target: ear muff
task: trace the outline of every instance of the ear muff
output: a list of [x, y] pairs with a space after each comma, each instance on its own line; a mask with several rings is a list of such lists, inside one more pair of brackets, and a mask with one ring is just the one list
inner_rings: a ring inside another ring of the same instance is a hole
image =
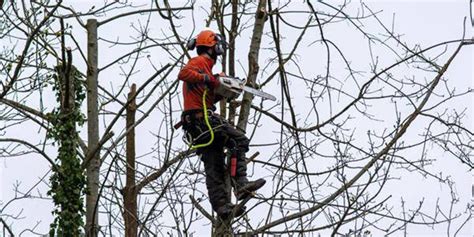
[[222, 44], [218, 43], [214, 46], [215, 53], [218, 55], [222, 55], [225, 51], [223, 47], [222, 48]]
[[187, 49], [190, 50], [194, 50], [196, 46], [196, 38], [193, 38], [189, 39], [186, 45]]
[[214, 47], [215, 52], [217, 55], [221, 55], [226, 51], [227, 47], [226, 43], [222, 35], [216, 33], [215, 38], [217, 42]]

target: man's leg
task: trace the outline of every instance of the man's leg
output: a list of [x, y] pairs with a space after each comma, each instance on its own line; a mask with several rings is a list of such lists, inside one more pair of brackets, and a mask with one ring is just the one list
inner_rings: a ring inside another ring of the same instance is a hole
[[233, 148], [236, 153], [237, 162], [236, 166], [236, 175], [234, 178], [234, 188], [236, 191], [236, 196], [238, 200], [245, 199], [248, 195], [262, 187], [265, 183], [265, 179], [260, 179], [253, 181], [249, 181], [247, 178], [247, 168], [246, 157], [245, 153], [249, 150], [249, 144], [250, 142], [243, 132], [237, 129], [231, 125], [225, 122], [224, 130], [229, 138], [229, 140], [227, 143], [228, 148]]
[[222, 151], [222, 147], [218, 148], [213, 148], [217, 150], [210, 149], [203, 152], [203, 159], [205, 168], [206, 176], [206, 184], [208, 191], [209, 199], [212, 207], [219, 217], [224, 219], [232, 215], [232, 212], [235, 211], [234, 216], [235, 217], [242, 215], [246, 210], [245, 205], [237, 210], [234, 210], [235, 206], [231, 203], [230, 198], [225, 185], [226, 171], [224, 164], [225, 155]]
[[219, 208], [225, 205], [231, 201], [228, 199], [228, 195], [226, 192], [224, 180], [225, 180], [224, 154], [221, 149], [214, 147], [209, 147], [202, 151], [202, 160], [204, 163], [206, 178], [206, 184], [208, 192], [210, 202], [213, 210], [217, 212]]

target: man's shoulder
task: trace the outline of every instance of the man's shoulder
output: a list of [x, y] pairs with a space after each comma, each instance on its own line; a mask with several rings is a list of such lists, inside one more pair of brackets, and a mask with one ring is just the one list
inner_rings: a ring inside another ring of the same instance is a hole
[[199, 56], [192, 57], [187, 63], [188, 66], [205, 67], [211, 66], [212, 68], [212, 62], [209, 60], [212, 60], [203, 55], [197, 55]]
[[202, 61], [206, 58], [205, 57], [201, 55], [197, 55], [197, 56], [191, 58], [191, 60], [190, 58], [188, 62], [195, 62]]

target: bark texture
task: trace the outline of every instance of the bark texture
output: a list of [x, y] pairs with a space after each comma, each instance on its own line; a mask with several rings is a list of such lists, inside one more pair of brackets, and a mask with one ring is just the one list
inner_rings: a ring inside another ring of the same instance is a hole
[[[97, 236], [99, 228], [98, 223], [98, 211], [96, 206], [98, 198], [100, 163], [100, 156], [99, 150], [95, 152], [92, 148], [99, 144], [98, 111], [98, 69], [98, 54], [97, 31], [97, 19], [89, 19], [87, 22], [87, 57], [88, 61], [87, 80], [87, 113], [88, 135], [88, 152], [87, 157], [92, 157], [90, 162], [87, 167], [87, 180], [88, 194], [86, 198], [86, 230], [87, 236], [92, 237]], [[89, 154], [93, 152], [96, 154]]]
[[125, 237], [136, 237], [138, 228], [137, 205], [137, 196], [135, 182], [136, 171], [135, 168], [135, 161], [136, 157], [135, 148], [135, 128], [134, 128], [136, 108], [136, 102], [135, 98], [136, 90], [136, 86], [137, 85], [133, 84], [130, 92], [128, 95], [128, 99], [130, 102], [127, 108], [126, 121], [126, 127], [128, 132], [126, 138], [126, 159], [127, 163], [126, 172], [126, 185], [123, 191], [124, 199], [124, 211], [123, 213], [125, 225]]
[[[249, 73], [247, 79], [247, 85], [252, 87], [256, 85], [255, 84], [257, 76], [259, 69], [258, 61], [259, 53], [263, 31], [266, 18], [266, 0], [260, 0], [255, 15], [255, 21], [250, 48], [248, 56], [249, 66]], [[249, 93], [245, 92], [243, 96], [237, 127], [245, 131], [247, 126], [247, 123], [250, 112], [250, 106], [253, 99], [253, 95]]]

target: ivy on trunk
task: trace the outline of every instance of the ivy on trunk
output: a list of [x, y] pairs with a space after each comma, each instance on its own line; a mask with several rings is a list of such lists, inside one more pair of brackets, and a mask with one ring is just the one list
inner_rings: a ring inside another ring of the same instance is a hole
[[51, 183], [51, 188], [47, 195], [51, 196], [56, 207], [52, 214], [56, 217], [51, 225], [50, 236], [79, 236], [84, 223], [83, 219], [84, 211], [84, 197], [86, 180], [81, 165], [81, 161], [77, 155], [78, 151], [78, 144], [79, 136], [75, 126], [84, 124], [84, 116], [80, 110], [82, 102], [85, 97], [85, 91], [80, 81], [80, 73], [70, 64], [66, 66], [60, 65], [56, 67], [56, 73], [53, 77], [54, 81], [54, 85], [53, 89], [56, 93], [56, 98], [60, 106], [52, 111], [49, 115], [52, 122], [52, 126], [49, 131], [48, 138], [53, 139], [55, 144], [58, 145], [58, 155], [55, 161], [57, 164], [50, 179]]

